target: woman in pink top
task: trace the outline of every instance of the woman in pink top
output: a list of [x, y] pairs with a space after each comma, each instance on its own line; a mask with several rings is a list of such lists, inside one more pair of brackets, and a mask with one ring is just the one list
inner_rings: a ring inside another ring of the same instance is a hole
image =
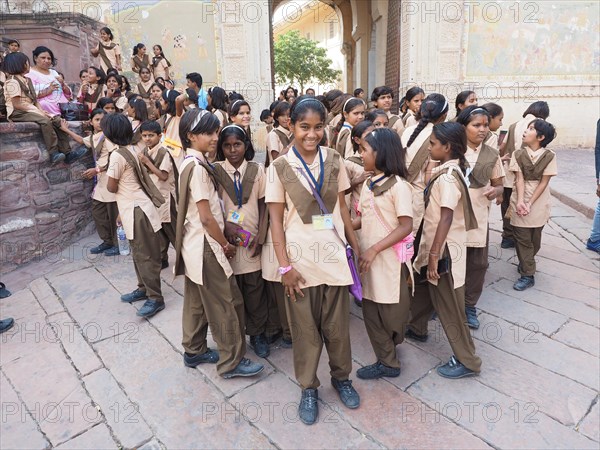
[[69, 91], [62, 78], [52, 67], [56, 65], [56, 60], [52, 52], [49, 48], [42, 46], [37, 46], [33, 52], [33, 59], [34, 65], [26, 76], [31, 79], [40, 105], [43, 110], [54, 116], [61, 114], [59, 103], [65, 103], [69, 101], [65, 96], [64, 91]]

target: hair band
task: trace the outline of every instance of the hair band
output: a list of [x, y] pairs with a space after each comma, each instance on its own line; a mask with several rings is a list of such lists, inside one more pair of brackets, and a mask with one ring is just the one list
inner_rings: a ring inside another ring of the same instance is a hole
[[243, 102], [245, 100], [237, 99], [239, 100], [235, 100], [231, 105], [231, 108], [232, 110], [235, 105], [236, 104], [239, 102]]
[[202, 109], [196, 117], [190, 128], [190, 132], [192, 132], [194, 128], [198, 125], [204, 115], [209, 114], [209, 111]]
[[240, 130], [246, 134], [246, 132], [243, 128], [236, 124], [229, 124], [221, 129], [221, 132], [228, 128], [236, 128]]
[[476, 108], [470, 112], [469, 116], [474, 115], [476, 112], [481, 111], [488, 115], [489, 115], [489, 112], [483, 108], [479, 107]]
[[445, 101], [444, 105], [442, 109], [442, 111], [446, 110], [447, 107], [448, 109], [449, 105], [447, 99], [445, 99]]
[[365, 102], [361, 99], [359, 99], [355, 97], [349, 97], [345, 102], [342, 108], [342, 112], [343, 110], [345, 113], [345, 109], [349, 101], [354, 100], [360, 100], [365, 106]]

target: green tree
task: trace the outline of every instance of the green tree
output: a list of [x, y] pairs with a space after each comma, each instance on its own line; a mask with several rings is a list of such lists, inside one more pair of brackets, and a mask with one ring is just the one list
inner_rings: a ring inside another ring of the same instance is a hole
[[315, 80], [322, 84], [336, 82], [341, 74], [340, 70], [331, 69], [332, 62], [327, 56], [325, 49], [318, 46], [316, 42], [301, 36], [298, 30], [293, 30], [279, 36], [274, 45], [274, 57], [275, 77], [277, 82], [281, 84], [299, 84], [302, 92], [304, 91], [304, 87], [310, 80]]

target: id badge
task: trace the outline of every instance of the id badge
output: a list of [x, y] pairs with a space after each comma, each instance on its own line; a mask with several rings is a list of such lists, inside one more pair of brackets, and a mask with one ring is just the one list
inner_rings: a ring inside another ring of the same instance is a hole
[[313, 215], [312, 217], [313, 229], [321, 231], [324, 230], [333, 230], [334, 228], [333, 218], [333, 214], [325, 214], [321, 215]]
[[244, 217], [244, 213], [240, 211], [238, 211], [232, 210], [234, 211], [230, 211], [227, 217], [227, 221], [241, 226], [243, 223]]

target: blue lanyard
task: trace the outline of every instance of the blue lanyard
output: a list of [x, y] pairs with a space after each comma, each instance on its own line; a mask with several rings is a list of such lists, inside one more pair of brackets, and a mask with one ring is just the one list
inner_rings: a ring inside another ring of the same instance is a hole
[[238, 209], [242, 208], [243, 204], [243, 189], [241, 181], [241, 174], [236, 170], [237, 174], [237, 178], [234, 172], [234, 186], [235, 194], [237, 199]]
[[314, 187], [316, 191], [320, 194], [324, 181], [324, 163], [323, 158], [320, 147], [317, 149], [319, 157], [320, 171], [318, 184], [308, 166], [304, 160], [294, 146], [292, 149], [297, 158], [301, 161], [306, 171], [308, 176], [312, 182]]
[[372, 191], [376, 184], [383, 179], [387, 177], [386, 176], [385, 174], [378, 178], [369, 182], [369, 189]]

